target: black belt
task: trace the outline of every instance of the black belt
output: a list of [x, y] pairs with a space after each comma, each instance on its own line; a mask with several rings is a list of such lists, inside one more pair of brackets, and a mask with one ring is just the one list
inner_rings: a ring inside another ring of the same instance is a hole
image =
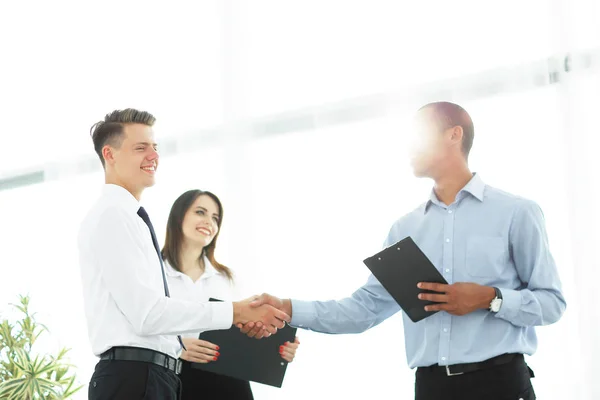
[[419, 370], [444, 373], [448, 376], [462, 375], [468, 373], [501, 365], [508, 363], [517, 358], [525, 359], [522, 354], [505, 354], [480, 362], [468, 363], [445, 366], [440, 366], [437, 364], [426, 367], [419, 367]]
[[144, 348], [130, 347], [114, 347], [101, 354], [100, 360], [110, 360], [131, 361], [135, 361], [151, 363], [165, 368], [177, 374], [180, 374], [182, 365], [182, 361], [160, 352]]

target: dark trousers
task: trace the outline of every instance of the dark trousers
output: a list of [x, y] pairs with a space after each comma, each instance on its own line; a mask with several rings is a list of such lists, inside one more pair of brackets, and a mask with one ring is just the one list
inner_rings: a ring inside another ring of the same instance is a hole
[[532, 373], [525, 362], [522, 355], [517, 355], [508, 363], [477, 371], [454, 376], [447, 376], [445, 370], [438, 368], [419, 368], [416, 373], [415, 394], [415, 400], [532, 400], [536, 398], [531, 382]]
[[249, 382], [236, 379], [206, 371], [192, 368], [190, 362], [184, 361], [182, 366], [182, 370], [180, 376], [182, 384], [182, 400], [253, 400], [253, 396]]
[[104, 360], [97, 364], [89, 384], [88, 395], [88, 400], [179, 400], [181, 383], [179, 379], [175, 373], [155, 364], [136, 361]]

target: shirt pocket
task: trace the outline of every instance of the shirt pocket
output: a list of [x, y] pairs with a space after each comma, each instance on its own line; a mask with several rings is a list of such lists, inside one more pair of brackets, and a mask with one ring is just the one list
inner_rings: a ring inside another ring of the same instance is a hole
[[506, 267], [506, 249], [504, 239], [499, 236], [480, 236], [467, 238], [466, 259], [466, 263], [467, 271], [470, 276], [482, 278], [498, 278], [502, 273]]

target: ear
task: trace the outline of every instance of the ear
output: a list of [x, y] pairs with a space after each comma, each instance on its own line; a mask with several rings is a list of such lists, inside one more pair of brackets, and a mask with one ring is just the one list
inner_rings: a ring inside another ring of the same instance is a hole
[[460, 126], [456, 126], [450, 129], [451, 133], [450, 139], [453, 144], [457, 144], [460, 145], [462, 144], [463, 136], [464, 132], [462, 127]]
[[109, 145], [105, 145], [102, 149], [102, 154], [106, 164], [114, 164], [115, 160], [113, 150]]

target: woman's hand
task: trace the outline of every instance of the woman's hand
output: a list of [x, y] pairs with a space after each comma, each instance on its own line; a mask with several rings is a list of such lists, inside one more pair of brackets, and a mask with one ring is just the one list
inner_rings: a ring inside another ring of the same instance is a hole
[[187, 350], [183, 351], [180, 357], [184, 360], [191, 362], [202, 363], [207, 363], [213, 361], [217, 361], [220, 354], [218, 351], [219, 350], [219, 346], [203, 340], [191, 338], [183, 338], [182, 340]]
[[300, 343], [298, 337], [295, 337], [295, 341], [293, 343], [287, 342], [284, 345], [280, 346], [280, 351], [281, 357], [285, 360], [289, 362], [292, 362], [295, 356], [297, 348], [298, 348]]

